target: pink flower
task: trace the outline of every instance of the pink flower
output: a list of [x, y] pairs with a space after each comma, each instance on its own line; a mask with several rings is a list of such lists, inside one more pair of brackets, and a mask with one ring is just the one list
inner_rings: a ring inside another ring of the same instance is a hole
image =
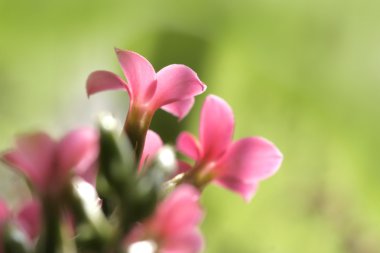
[[6, 203], [4, 201], [0, 200], [0, 223], [6, 219], [8, 217], [9, 213], [9, 209], [7, 207]]
[[161, 253], [193, 253], [200, 252], [203, 244], [203, 240], [199, 230], [197, 227], [202, 219], [203, 214], [198, 202], [199, 198], [199, 193], [196, 189], [189, 185], [181, 185], [176, 189], [165, 199], [159, 204], [154, 214], [134, 229], [128, 239], [128, 243], [132, 243], [130, 247], [134, 247], [133, 243], [139, 242], [144, 241], [151, 242], [156, 249]]
[[[4, 201], [0, 200], [0, 230], [2, 230], [2, 227], [6, 221], [7, 221], [10, 216], [11, 213], [6, 204]], [[0, 238], [1, 240], [1, 235]]]
[[34, 241], [38, 236], [40, 232], [41, 228], [40, 217], [40, 206], [38, 201], [32, 200], [25, 203], [21, 208], [15, 215], [9, 210], [7, 206], [4, 202], [0, 200], [0, 253], [3, 253], [3, 240], [4, 224], [8, 222], [12, 222], [20, 229], [24, 232], [30, 242]]
[[150, 163], [159, 150], [163, 145], [163, 143], [159, 135], [153, 131], [152, 130], [148, 130], [142, 155], [139, 165], [139, 170], [140, 172], [144, 165]]
[[19, 172], [24, 175], [38, 193], [42, 195], [56, 196], [62, 189], [70, 178], [72, 169], [77, 174], [89, 178], [89, 174], [92, 178], [94, 173], [89, 171], [93, 169], [98, 153], [98, 134], [94, 129], [84, 128], [69, 132], [63, 139], [58, 142], [49, 137], [47, 134], [40, 132], [19, 136], [16, 140], [15, 148], [2, 154], [1, 159], [13, 167]]
[[202, 93], [206, 87], [199, 79], [195, 72], [185, 65], [174, 64], [166, 67], [156, 73], [150, 62], [140, 55], [134, 52], [116, 49], [116, 53], [120, 64], [128, 83], [116, 75], [108, 71], [97, 71], [92, 73], [87, 80], [87, 93], [90, 95], [102, 91], [119, 89], [127, 91], [130, 97], [130, 109], [139, 109], [148, 111], [152, 113], [156, 110], [160, 108], [172, 114], [177, 117], [182, 118], [186, 115], [193, 105], [195, 95]]
[[3, 247], [3, 235], [4, 225], [7, 220], [9, 216], [9, 211], [6, 205], [3, 201], [0, 200], [0, 253], [2, 253], [4, 252]]
[[189, 164], [181, 163], [181, 170], [186, 171], [184, 179], [201, 188], [211, 181], [240, 194], [246, 201], [250, 201], [256, 190], [259, 182], [273, 175], [278, 170], [282, 160], [282, 154], [272, 143], [265, 139], [260, 137], [249, 137], [233, 142], [232, 140], [234, 125], [233, 113], [229, 105], [222, 99], [216, 96], [207, 96], [201, 112], [200, 126], [199, 130], [200, 134], [200, 141], [196, 140], [192, 135], [186, 132], [180, 134], [177, 140], [176, 146], [178, 150], [195, 161], [193, 169]]
[[156, 73], [149, 61], [135, 52], [116, 49], [116, 53], [127, 82], [113, 73], [108, 71], [95, 71], [88, 77], [87, 84], [87, 91], [88, 95], [107, 90], [123, 90], [128, 92], [130, 99], [129, 113], [128, 113], [124, 128], [127, 134], [136, 150], [137, 157], [139, 158], [143, 149], [144, 139], [155, 111], [160, 108], [172, 114], [180, 119], [186, 116], [193, 104], [195, 96], [205, 91], [206, 87], [199, 79], [196, 73], [187, 66], [176, 64], [167, 66]]
[[16, 215], [16, 219], [18, 224], [24, 231], [32, 241], [36, 239], [40, 233], [41, 229], [41, 207], [39, 202], [35, 200], [31, 200], [27, 202], [23, 204], [23, 205]]

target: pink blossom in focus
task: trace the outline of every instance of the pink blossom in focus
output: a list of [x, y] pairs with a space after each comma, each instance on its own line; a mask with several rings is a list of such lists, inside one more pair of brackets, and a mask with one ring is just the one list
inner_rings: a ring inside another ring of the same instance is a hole
[[82, 128], [69, 133], [59, 141], [54, 140], [46, 134], [41, 132], [23, 135], [16, 138], [15, 148], [6, 152], [1, 155], [1, 159], [24, 175], [38, 193], [53, 196], [58, 194], [67, 181], [73, 171], [78, 175], [89, 179], [89, 175], [95, 174], [88, 171], [93, 169], [98, 153], [98, 133], [94, 129], [86, 128]]
[[202, 218], [203, 214], [198, 202], [199, 198], [199, 192], [193, 187], [189, 185], [182, 185], [177, 188], [165, 199], [159, 204], [155, 212], [152, 216], [135, 227], [128, 239], [128, 243], [134, 243], [140, 241], [151, 241], [155, 243], [159, 253], [193, 253], [200, 252], [203, 246], [203, 239], [197, 226], [198, 226]]
[[141, 110], [150, 112], [151, 116], [156, 110], [160, 108], [168, 112], [181, 119], [189, 112], [194, 102], [194, 96], [203, 92], [207, 88], [199, 79], [196, 73], [191, 69], [185, 65], [175, 64], [167, 66], [156, 73], [149, 61], [142, 56], [134, 52], [116, 49], [116, 53], [127, 82], [113, 73], [108, 71], [95, 71], [88, 77], [87, 84], [87, 91], [88, 95], [107, 90], [123, 90], [128, 92], [130, 99], [130, 111], [135, 110]]
[[216, 96], [210, 95], [206, 99], [202, 108], [199, 131], [200, 135], [199, 142], [191, 133], [184, 132], [179, 135], [176, 146], [178, 150], [195, 161], [194, 167], [182, 162], [180, 163], [182, 171], [186, 171], [190, 181], [199, 187], [204, 187], [208, 182], [212, 181], [241, 195], [246, 201], [250, 201], [256, 190], [259, 182], [273, 175], [279, 168], [282, 161], [282, 154], [272, 142], [260, 137], [250, 137], [241, 139], [237, 141], [232, 141], [234, 126], [234, 119], [232, 110], [228, 104], [222, 99]]

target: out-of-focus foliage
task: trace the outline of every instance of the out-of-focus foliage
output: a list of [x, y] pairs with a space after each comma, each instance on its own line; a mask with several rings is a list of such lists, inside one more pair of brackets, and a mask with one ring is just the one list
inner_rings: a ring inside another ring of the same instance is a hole
[[[87, 76], [92, 70], [107, 69], [121, 73], [112, 47], [118, 47], [139, 52], [148, 58], [157, 69], [172, 63], [184, 63], [196, 70], [203, 81], [209, 85], [208, 93], [214, 93], [226, 99], [234, 109], [237, 124], [235, 138], [260, 134], [275, 142], [284, 153], [285, 160], [280, 172], [273, 178], [263, 183], [251, 204], [247, 205], [239, 198], [220, 188], [210, 186], [203, 197], [203, 203], [210, 214], [204, 222], [203, 230], [207, 240], [207, 252], [272, 253], [318, 252], [331, 253], [365, 253], [380, 252], [380, 172], [378, 159], [380, 119], [380, 2], [372, 0], [352, 1], [335, 0], [331, 1], [270, 0], [266, 1], [93, 1], [20, 1], [0, 0], [0, 149], [7, 148], [14, 134], [41, 128], [57, 134], [79, 125], [91, 124], [98, 109], [108, 109], [123, 118], [128, 106], [127, 96], [114, 93], [96, 96], [87, 101], [84, 88]], [[190, 116], [177, 126], [176, 120], [162, 112], [154, 119], [153, 127], [167, 140], [173, 142], [169, 135], [183, 127], [197, 133], [199, 109], [204, 96], [200, 96]], [[7, 170], [1, 169], [1, 196], [11, 200], [22, 184]]]

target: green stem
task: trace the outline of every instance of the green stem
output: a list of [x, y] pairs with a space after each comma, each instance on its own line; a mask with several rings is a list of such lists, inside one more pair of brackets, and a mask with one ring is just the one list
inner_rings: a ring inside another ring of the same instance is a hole
[[146, 135], [150, 125], [153, 116], [146, 108], [132, 107], [129, 111], [127, 117], [124, 127], [124, 130], [131, 142], [131, 144], [134, 149], [135, 153], [135, 158], [137, 164], [141, 157], [145, 142]]
[[39, 240], [39, 245], [38, 253], [58, 253], [62, 252], [63, 241], [62, 240], [60, 224], [61, 217], [59, 205], [53, 201], [49, 199], [44, 199], [42, 204], [43, 214], [43, 222], [44, 226], [40, 241]]
[[195, 187], [200, 191], [204, 191], [202, 190], [213, 180], [214, 176], [212, 172], [212, 171], [214, 164], [212, 163], [207, 163], [203, 164], [196, 164], [192, 169], [187, 172], [181, 177], [179, 178], [175, 181], [176, 185], [178, 185], [182, 183], [186, 183], [191, 184]]

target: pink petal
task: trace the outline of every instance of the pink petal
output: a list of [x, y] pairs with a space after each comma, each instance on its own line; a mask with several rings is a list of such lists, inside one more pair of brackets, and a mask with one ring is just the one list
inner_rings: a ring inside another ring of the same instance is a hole
[[69, 170], [74, 169], [78, 175], [85, 175], [89, 173], [87, 170], [94, 169], [94, 164], [97, 158], [99, 150], [98, 141], [99, 136], [97, 131], [91, 128], [81, 128], [73, 131], [69, 133], [60, 141], [58, 149], [58, 159], [59, 169], [62, 170], [56, 173], [64, 177]]
[[162, 106], [161, 109], [177, 117], [178, 117], [179, 120], [181, 120], [188, 114], [192, 107], [195, 101], [194, 97], [192, 97], [187, 99], [186, 99], [176, 102]]
[[5, 152], [1, 155], [1, 159], [10, 166], [14, 168], [24, 175], [29, 181], [33, 183], [34, 187], [35, 186], [39, 185], [41, 190], [42, 189], [44, 184], [43, 175], [39, 169], [21, 153], [17, 150], [11, 150], [6, 152]]
[[206, 99], [203, 106], [201, 111], [200, 128], [200, 139], [201, 145], [203, 149], [204, 155], [203, 153], [204, 159], [218, 159], [227, 149], [231, 142], [233, 134], [234, 126], [234, 118], [232, 110], [228, 104], [222, 99], [218, 97], [213, 95], [209, 95]]
[[16, 140], [16, 144], [18, 151], [24, 155], [32, 164], [40, 170], [45, 172], [50, 170], [52, 165], [53, 165], [56, 148], [56, 142], [47, 135], [47, 134], [39, 132], [39, 133], [30, 134], [19, 136]]
[[240, 194], [247, 203], [250, 202], [254, 195], [257, 189], [258, 185], [258, 183], [254, 182], [246, 182], [243, 180], [237, 179], [230, 177], [221, 177], [223, 178], [218, 178], [216, 181], [217, 184], [221, 186], [237, 193]]
[[139, 171], [141, 170], [145, 163], [146, 164], [150, 162], [150, 161], [155, 155], [158, 151], [163, 145], [163, 143], [159, 135], [153, 131], [152, 130], [148, 130], [142, 155], [139, 165]]
[[193, 230], [198, 225], [202, 218], [203, 214], [198, 202], [199, 198], [199, 192], [193, 187], [189, 185], [181, 185], [162, 202], [160, 204], [151, 222], [150, 230], [156, 234], [168, 240], [173, 237], [179, 234], [183, 234]]
[[1, 225], [10, 215], [10, 211], [7, 206], [7, 205], [4, 201], [0, 200], [0, 227]]
[[203, 246], [203, 238], [199, 230], [195, 229], [187, 233], [179, 234], [171, 238], [167, 241], [162, 246], [160, 250], [161, 253], [191, 253], [202, 252]]
[[[160, 70], [157, 74], [157, 87], [156, 91], [152, 100], [152, 107], [156, 109], [168, 104], [190, 98], [200, 94], [205, 91], [206, 87], [199, 79], [196, 73], [188, 67], [183, 65], [176, 64], [170, 65]], [[179, 108], [183, 111], [187, 111], [183, 109], [188, 109], [189, 105], [188, 103], [184, 108]]]
[[187, 132], [183, 132], [177, 137], [176, 146], [177, 150], [184, 154], [190, 158], [196, 161], [200, 158], [201, 154], [200, 147], [199, 143], [193, 135]]
[[149, 218], [136, 226], [126, 238], [126, 243], [131, 243], [142, 240], [154, 240], [157, 244], [159, 248], [159, 252], [166, 253], [192, 253], [199, 252], [202, 248], [203, 242], [202, 237], [197, 226], [198, 226], [202, 218], [203, 214], [199, 204], [199, 193], [195, 188], [190, 185], [183, 184], [178, 187], [159, 204], [154, 214]]
[[19, 136], [16, 140], [16, 149], [7, 152], [2, 155], [3, 160], [26, 176], [33, 184], [36, 187], [41, 191], [47, 190], [49, 184], [51, 180], [51, 174], [53, 171], [53, 167], [56, 149], [56, 143], [47, 135], [43, 133], [36, 133]]
[[220, 172], [225, 176], [231, 176], [235, 178], [239, 178], [245, 181], [252, 182], [265, 179], [273, 175], [279, 168], [283, 158], [281, 153], [274, 144], [264, 138], [256, 137], [252, 137], [248, 138], [242, 139], [232, 144], [225, 156], [221, 161], [221, 165], [224, 169]]
[[31, 240], [34, 240], [39, 235], [41, 228], [41, 219], [40, 215], [41, 213], [40, 204], [36, 201], [30, 201], [24, 205], [17, 215], [17, 220], [19, 224], [24, 230]]
[[279, 168], [282, 161], [282, 155], [278, 149], [269, 141], [258, 137], [250, 137], [238, 141], [232, 144], [225, 155], [216, 166], [217, 182], [225, 187], [241, 194], [245, 199], [249, 200], [255, 191], [258, 182], [271, 176], [276, 173]]
[[90, 184], [94, 187], [96, 187], [96, 182], [98, 169], [98, 165], [97, 160], [94, 160], [94, 163], [91, 165], [85, 167], [86, 169], [81, 168], [80, 170], [79, 168], [79, 173], [77, 170], [77, 174], [85, 181]]
[[6, 203], [1, 200], [0, 201], [0, 253], [4, 253], [3, 244], [3, 226], [6, 221], [10, 218], [11, 214], [6, 204]]
[[148, 99], [153, 95], [155, 88], [155, 81], [156, 77], [154, 68], [147, 59], [140, 55], [134, 52], [130, 51], [126, 51], [118, 49], [115, 49], [119, 62], [126, 78], [127, 78], [128, 82], [133, 98], [144, 101]]
[[131, 95], [130, 88], [129, 88], [127, 83], [118, 76], [111, 72], [107, 71], [96, 71], [92, 73], [91, 73], [88, 78], [86, 83], [87, 95], [89, 96], [95, 93], [96, 93], [109, 90], [124, 90], [128, 91], [130, 97], [132, 97]]
[[145, 239], [145, 234], [144, 225], [141, 223], [136, 223], [133, 229], [125, 236], [124, 241], [127, 244], [125, 245], [130, 245], [134, 243]]
[[179, 175], [180, 174], [185, 173], [193, 168], [192, 167], [190, 164], [189, 164], [185, 162], [181, 161], [177, 161], [177, 166], [178, 168], [176, 172], [175, 171], [175, 175]]

